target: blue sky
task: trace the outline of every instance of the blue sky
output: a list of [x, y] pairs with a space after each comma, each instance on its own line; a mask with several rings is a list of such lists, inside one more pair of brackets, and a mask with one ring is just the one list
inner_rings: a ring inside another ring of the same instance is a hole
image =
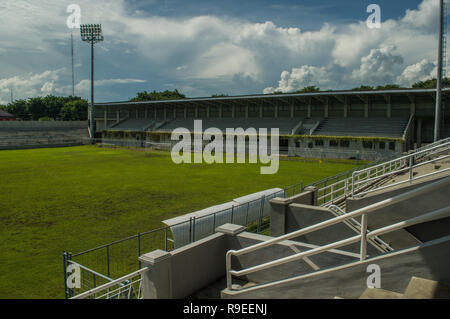
[[[367, 1], [353, 0], [331, 1], [319, 0], [287, 1], [253, 0], [245, 1], [183, 0], [95, 0], [43, 0], [39, 1], [7, 0], [0, 3], [0, 19], [6, 27], [0, 28], [0, 104], [9, 102], [11, 88], [15, 99], [47, 94], [66, 95], [71, 94], [70, 31], [66, 25], [68, 4], [78, 4], [81, 9], [81, 23], [102, 23], [106, 40], [96, 47], [96, 101], [112, 101], [127, 100], [140, 91], [178, 89], [189, 97], [208, 96], [218, 93], [233, 95], [268, 93], [275, 91], [291, 92], [308, 85], [315, 85], [323, 89], [344, 89], [362, 85], [376, 85], [398, 83], [406, 86], [433, 76], [436, 62], [438, 0], [406, 1]], [[90, 47], [79, 39], [79, 29], [74, 29], [76, 94], [88, 99], [90, 84]], [[381, 6], [381, 29], [369, 29], [365, 22], [369, 14], [365, 10], [371, 2]]]

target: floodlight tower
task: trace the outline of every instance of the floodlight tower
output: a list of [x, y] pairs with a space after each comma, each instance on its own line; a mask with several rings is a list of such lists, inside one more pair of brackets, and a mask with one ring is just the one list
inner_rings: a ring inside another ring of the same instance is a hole
[[440, 0], [440, 4], [439, 8], [440, 12], [439, 17], [439, 37], [438, 50], [437, 73], [436, 96], [435, 116], [434, 135], [434, 142], [438, 141], [440, 138], [441, 113], [442, 109], [442, 84], [443, 68], [444, 52], [446, 44], [444, 39], [446, 30], [444, 30], [445, 19], [446, 19], [444, 12], [445, 10], [445, 5], [444, 0]]
[[95, 131], [94, 118], [94, 45], [95, 43], [103, 41], [104, 39], [102, 32], [101, 24], [80, 24], [80, 30], [82, 41], [91, 43], [91, 105], [89, 115], [89, 132], [91, 139], [94, 138]]

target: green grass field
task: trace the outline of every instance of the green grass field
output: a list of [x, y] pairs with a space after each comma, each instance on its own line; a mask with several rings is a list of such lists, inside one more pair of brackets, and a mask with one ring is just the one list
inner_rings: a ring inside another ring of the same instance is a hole
[[0, 151], [1, 180], [0, 185], [0, 298], [64, 298], [62, 251], [67, 250], [75, 253], [131, 235], [163, 226], [162, 220], [228, 201], [234, 198], [273, 187], [286, 187], [302, 181], [306, 184], [356, 167], [355, 161], [329, 162], [318, 162], [280, 161], [280, 169], [276, 175], [260, 175], [260, 164], [185, 164], [177, 165], [172, 162], [169, 154], [143, 152], [124, 149], [103, 149], [92, 146], [6, 151]]

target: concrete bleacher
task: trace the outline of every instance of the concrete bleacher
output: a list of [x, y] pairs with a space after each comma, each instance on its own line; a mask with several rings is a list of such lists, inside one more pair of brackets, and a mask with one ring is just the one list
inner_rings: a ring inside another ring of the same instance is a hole
[[402, 137], [407, 125], [409, 118], [325, 118], [320, 124], [314, 132], [313, 135], [340, 136], [357, 136], [380, 137], [391, 137], [398, 138]]
[[13, 121], [9, 122], [0, 122], [0, 148], [5, 149], [28, 147], [34, 146], [57, 145], [70, 145], [81, 144], [83, 139], [88, 137], [87, 121]]
[[[245, 130], [249, 128], [254, 128], [257, 130], [261, 128], [267, 128], [269, 134], [271, 128], [279, 128], [279, 134], [291, 134], [292, 131], [303, 118], [207, 118], [202, 120], [202, 128], [203, 130], [214, 127], [219, 129], [225, 132], [227, 128], [242, 128]], [[194, 130], [194, 119], [176, 119], [168, 122], [155, 131], [171, 131], [177, 128], [182, 127], [192, 131]]]
[[113, 126], [109, 128], [109, 130], [118, 131], [124, 131], [122, 130], [129, 131], [143, 131], [150, 125], [155, 121], [151, 119], [128, 119]]

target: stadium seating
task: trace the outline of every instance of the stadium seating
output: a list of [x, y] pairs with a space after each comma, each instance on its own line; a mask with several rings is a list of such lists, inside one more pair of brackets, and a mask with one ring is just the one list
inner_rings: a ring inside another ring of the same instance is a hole
[[110, 128], [109, 129], [109, 130], [118, 131], [141, 131], [145, 130], [146, 127], [152, 124], [153, 120], [149, 119], [129, 119], [115, 125]]
[[16, 147], [36, 145], [65, 144], [81, 143], [83, 139], [88, 136], [87, 125], [87, 121], [75, 121], [71, 122], [55, 121], [42, 122], [36, 121], [12, 121], [10, 122], [4, 122], [0, 123], [0, 147]]
[[[241, 128], [245, 129], [250, 128], [254, 128], [258, 130], [260, 128], [267, 128], [269, 133], [271, 128], [279, 128], [280, 134], [291, 134], [293, 129], [303, 118], [207, 118], [202, 120], [202, 126], [203, 130], [214, 127], [219, 129], [225, 132], [227, 128]], [[194, 119], [175, 119], [165, 124], [155, 131], [171, 131], [174, 129], [181, 127], [189, 129], [190, 131], [194, 131]]]
[[328, 118], [323, 120], [313, 133], [313, 135], [342, 136], [353, 136], [388, 137], [402, 137], [405, 129], [408, 122], [408, 118]]

